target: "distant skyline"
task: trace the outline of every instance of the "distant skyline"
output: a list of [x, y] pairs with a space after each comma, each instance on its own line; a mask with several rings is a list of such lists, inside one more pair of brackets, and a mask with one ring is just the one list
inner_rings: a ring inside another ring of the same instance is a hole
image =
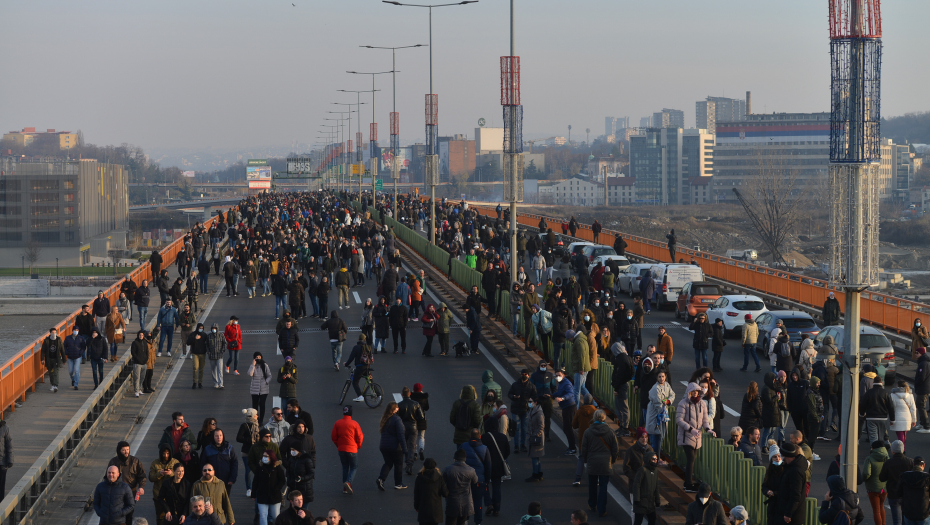
[[[98, 144], [132, 143], [147, 150], [286, 147], [294, 142], [314, 144], [334, 102], [355, 102], [356, 96], [335, 91], [371, 89], [371, 76], [348, 75], [345, 71], [390, 71], [391, 51], [362, 49], [360, 45], [395, 46], [429, 43], [427, 9], [387, 5], [378, 0], [212, 0], [48, 1], [0, 3], [4, 29], [0, 34], [0, 67], [7, 81], [0, 83], [0, 132], [30, 127], [83, 131], [86, 141]], [[829, 111], [829, 49], [826, 2], [795, 0], [769, 3], [722, 0], [714, 3], [670, 2], [516, 0], [516, 54], [521, 56], [525, 136], [567, 135], [570, 123], [574, 140], [583, 140], [588, 127], [593, 138], [604, 133], [604, 116], [628, 116], [633, 123], [663, 108], [683, 109], [687, 128], [695, 125], [695, 102], [710, 95], [743, 98], [751, 90], [753, 113]], [[440, 135], [462, 133], [472, 137], [479, 118], [485, 118], [488, 126], [501, 127], [499, 56], [509, 54], [509, 0], [481, 0], [476, 4], [433, 9], [434, 85], [439, 97]], [[923, 65], [930, 38], [923, 27], [930, 14], [930, 2], [885, 2], [882, 7], [883, 43], [882, 115], [888, 117], [930, 109], [925, 93], [930, 73]], [[397, 108], [401, 115], [401, 142], [423, 141], [423, 101], [429, 85], [428, 48], [397, 51]], [[388, 113], [391, 109], [391, 75], [377, 76], [376, 111], [381, 145], [388, 143]], [[371, 96], [363, 94], [362, 123], [366, 143], [371, 115]], [[353, 114], [352, 135], [359, 129]]]

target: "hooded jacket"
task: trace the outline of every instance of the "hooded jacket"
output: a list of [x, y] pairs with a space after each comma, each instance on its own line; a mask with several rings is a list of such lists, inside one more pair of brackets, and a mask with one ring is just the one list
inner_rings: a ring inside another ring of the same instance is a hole
[[482, 375], [481, 400], [485, 399], [488, 391], [494, 391], [496, 394], [496, 399], [502, 399], [502, 388], [498, 383], [494, 381], [494, 373], [490, 370], [485, 370]]
[[682, 400], [678, 403], [676, 413], [676, 420], [678, 427], [678, 437], [677, 442], [679, 446], [690, 446], [696, 449], [700, 448], [702, 444], [702, 429], [707, 430], [711, 429], [708, 417], [707, 405], [699, 400], [697, 403], [692, 403], [690, 399], [690, 393], [696, 391], [701, 391], [701, 387], [696, 383], [688, 383], [686, 394]]
[[918, 522], [930, 517], [930, 499], [928, 499], [928, 491], [930, 491], [930, 473], [913, 470], [900, 474], [899, 483], [901, 490], [902, 515], [907, 519]]
[[630, 492], [633, 500], [633, 509], [635, 514], [650, 514], [655, 512], [660, 503], [658, 485], [658, 476], [656, 467], [651, 465], [651, 457], [656, 456], [654, 452], [645, 454], [645, 458], [646, 465], [637, 472], [633, 480]]
[[818, 517], [820, 523], [827, 525], [832, 525], [837, 516], [841, 511], [845, 511], [848, 515], [849, 519], [851, 525], [857, 525], [862, 522], [865, 517], [859, 505], [859, 499], [858, 494], [847, 489], [843, 478], [839, 476], [830, 476], [827, 480], [831, 495], [831, 500], [822, 502]]
[[591, 352], [587, 335], [583, 330], [579, 330], [575, 335], [572, 341], [571, 362], [572, 369], [576, 372], [587, 372], [591, 370], [590, 357]]
[[[470, 439], [470, 433], [472, 428], [480, 428], [481, 424], [481, 419], [480, 406], [478, 402], [475, 390], [472, 385], [465, 385], [462, 389], [459, 399], [453, 403], [450, 415], [450, 422], [455, 428], [453, 442], [456, 446], [464, 443]], [[467, 413], [469, 424], [469, 428], [465, 429], [459, 429], [456, 425], [457, 416], [463, 404], [467, 406]]]
[[125, 458], [120, 457], [120, 448], [129, 447], [129, 443], [121, 440], [117, 445], [116, 449], [117, 455], [109, 461], [108, 466], [117, 466], [120, 471], [120, 479], [126, 483], [134, 490], [140, 488], [144, 488], [146, 484], [146, 472], [140, 460], [131, 454]]
[[[163, 482], [171, 482], [172, 477], [162, 473], [163, 470], [173, 470], [175, 466], [179, 464], [178, 460], [173, 458], [171, 454], [171, 447], [166, 445], [159, 446], [159, 455], [150, 465], [148, 479], [153, 483], [152, 488], [153, 497], [157, 498], [161, 490]], [[162, 460], [162, 452], [169, 451], [169, 457], [167, 461]]]
[[889, 459], [887, 448], [881, 447], [871, 450], [869, 456], [865, 459], [864, 472], [865, 484], [868, 492], [874, 492], [878, 493], [886, 490], [887, 482], [881, 480], [880, 475], [885, 464]]
[[449, 491], [441, 473], [436, 468], [428, 469], [424, 467], [417, 475], [414, 485], [414, 509], [418, 514], [417, 518], [419, 523], [443, 523], [443, 511], [442, 498], [449, 497]]
[[[663, 384], [656, 382], [650, 389], [648, 393], [649, 402], [647, 407], [646, 420], [644, 426], [647, 432], [651, 434], [660, 434], [667, 425], [666, 423], [659, 423], [658, 418], [663, 406], [668, 406], [675, 402], [675, 393], [668, 381]], [[667, 411], [664, 415], [668, 416]]]
[[[784, 391], [774, 383], [778, 376], [772, 372], [767, 372], [764, 376], [764, 386], [760, 395], [762, 403], [762, 427], [781, 427], [781, 412], [787, 409], [786, 401]], [[778, 394], [781, 394], [780, 399]]]
[[348, 332], [348, 328], [345, 322], [340, 318], [338, 312], [332, 309], [330, 318], [321, 325], [320, 329], [326, 329], [328, 334], [328, 338], [330, 341], [339, 340], [339, 336], [340, 332]]

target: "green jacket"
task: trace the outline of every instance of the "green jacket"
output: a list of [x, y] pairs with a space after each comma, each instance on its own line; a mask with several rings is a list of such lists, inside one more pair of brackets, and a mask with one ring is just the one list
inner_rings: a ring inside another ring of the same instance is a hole
[[438, 326], [438, 332], [442, 334], [449, 334], [450, 332], [453, 316], [451, 312], [448, 308], [445, 303], [440, 303], [439, 319]]
[[453, 444], [459, 445], [470, 440], [471, 429], [476, 428], [480, 428], [482, 424], [482, 419], [480, 405], [476, 398], [476, 393], [473, 385], [465, 385], [462, 389], [460, 398], [453, 403], [452, 409], [450, 415], [450, 423], [455, 427], [457, 417], [459, 410], [463, 403], [468, 403], [468, 412], [469, 428], [465, 429], [460, 429], [456, 427], [454, 431]]
[[876, 449], [872, 449], [869, 455], [865, 460], [864, 473], [865, 484], [868, 492], [882, 492], [886, 487], [886, 482], [880, 481], [879, 476], [885, 463], [889, 458], [887, 448], [881, 447]]
[[589, 348], [587, 336], [583, 331], [578, 331], [572, 341], [571, 364], [573, 373], [587, 372], [591, 370]]
[[181, 312], [180, 317], [180, 326], [182, 331], [193, 331], [196, 327], [198, 320], [195, 312], [192, 310], [189, 312]]
[[482, 381], [483, 381], [481, 393], [481, 402], [484, 402], [488, 391], [494, 391], [496, 395], [496, 399], [502, 399], [502, 390], [500, 385], [494, 381], [493, 371], [489, 370], [485, 370], [482, 375]]
[[469, 254], [465, 256], [465, 262], [468, 267], [472, 269], [475, 269], [477, 264], [477, 256], [472, 254]]

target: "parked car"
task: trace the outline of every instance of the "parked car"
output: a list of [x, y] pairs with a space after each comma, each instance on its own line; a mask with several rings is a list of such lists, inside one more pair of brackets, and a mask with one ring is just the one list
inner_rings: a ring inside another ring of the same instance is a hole
[[[894, 349], [891, 343], [882, 332], [872, 326], [862, 325], [860, 329], [859, 344], [863, 362], [870, 362], [876, 366], [880, 365], [885, 367], [886, 371], [885, 380], [887, 384], [891, 385], [894, 379], [894, 374], [889, 378], [888, 373], [896, 374], [896, 366]], [[843, 325], [833, 325], [824, 328], [814, 339], [815, 348], [819, 350], [823, 343], [823, 339], [828, 336], [832, 337], [839, 351], [838, 359], [844, 355], [845, 335], [845, 329]]]
[[704, 282], [704, 274], [700, 267], [692, 264], [670, 263], [651, 265], [652, 276], [656, 283], [656, 295], [653, 303], [659, 308], [666, 306], [674, 307], [678, 300], [678, 296], [685, 285], [691, 282]]
[[[559, 234], [555, 233], [555, 245], [552, 250], [552, 256], [560, 258], [564, 253], [565, 247], [565, 243], [563, 237]], [[543, 246], [548, 246], [548, 232], [544, 233], [538, 233], [539, 240], [542, 242]]]
[[570, 256], [574, 257], [573, 256], [579, 253], [581, 253], [584, 247], [593, 245], [595, 243], [584, 241], [579, 241], [577, 242], [573, 242], [569, 244], [567, 249]]
[[646, 272], [650, 270], [651, 264], [645, 263], [636, 263], [628, 266], [620, 272], [616, 284], [617, 290], [623, 291], [632, 296], [639, 293], [639, 285], [642, 278]]
[[675, 318], [683, 318], [689, 322], [700, 313], [706, 312], [709, 306], [715, 302], [720, 296], [720, 291], [717, 285], [713, 283], [702, 281], [698, 281], [685, 284], [678, 296], [675, 311]]
[[745, 315], [750, 314], [754, 320], [760, 315], [769, 311], [760, 297], [750, 295], [723, 295], [708, 307], [707, 314], [712, 323], [717, 318], [722, 318], [724, 325], [726, 331], [741, 331], [745, 321]]
[[592, 261], [592, 265], [596, 265], [599, 261], [603, 265], [607, 265], [610, 260], [615, 261], [618, 267], [621, 271], [632, 263], [624, 256], [616, 255], [603, 255], [597, 257]]
[[595, 258], [606, 255], [617, 255], [613, 247], [604, 245], [592, 245], [583, 247], [582, 252], [591, 264], [593, 264]]
[[761, 348], [764, 352], [769, 346], [769, 339], [771, 331], [775, 328], [777, 320], [782, 320], [789, 335], [789, 339], [791, 343], [796, 344], [800, 342], [802, 333], [807, 333], [812, 340], [820, 333], [820, 329], [816, 323], [810, 315], [804, 312], [785, 310], [768, 311], [760, 315], [756, 320], [760, 334], [757, 343], [757, 348]]

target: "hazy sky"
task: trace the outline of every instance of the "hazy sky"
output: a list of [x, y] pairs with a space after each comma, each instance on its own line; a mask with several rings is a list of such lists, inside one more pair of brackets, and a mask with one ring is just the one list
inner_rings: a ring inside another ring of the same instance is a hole
[[[374, 0], [41, 0], [19, 1], [0, 1], [0, 131], [29, 127], [83, 130], [87, 141], [99, 144], [130, 142], [146, 148], [254, 147], [316, 142], [332, 102], [355, 102], [356, 96], [335, 91], [371, 89], [371, 76], [346, 75], [345, 71], [390, 71], [391, 51], [361, 49], [359, 45], [398, 46], [428, 42], [428, 10], [393, 6]], [[516, 54], [521, 55], [525, 135], [565, 135], [569, 123], [580, 140], [588, 126], [593, 137], [603, 133], [604, 116], [631, 116], [631, 123], [664, 107], [685, 110], [687, 127], [695, 124], [695, 102], [709, 95], [741, 97], [751, 89], [754, 112], [804, 112], [828, 110], [829, 56], [826, 1], [662, 0], [648, 2], [611, 0], [516, 0]], [[501, 126], [499, 56], [509, 54], [509, 0], [482, 0], [477, 4], [434, 9], [434, 87], [439, 96], [440, 134], [466, 133], [470, 138], [480, 116], [493, 126]], [[930, 3], [922, 0], [889, 0], [883, 4], [884, 45], [882, 115], [928, 110], [926, 88], [930, 81], [925, 59], [930, 35], [925, 29]], [[429, 90], [428, 48], [397, 51], [397, 97], [402, 142], [423, 141], [424, 94]], [[378, 76], [376, 110], [382, 144], [387, 143], [391, 92], [390, 74]], [[362, 114], [366, 141], [371, 114], [371, 94], [363, 94]]]

